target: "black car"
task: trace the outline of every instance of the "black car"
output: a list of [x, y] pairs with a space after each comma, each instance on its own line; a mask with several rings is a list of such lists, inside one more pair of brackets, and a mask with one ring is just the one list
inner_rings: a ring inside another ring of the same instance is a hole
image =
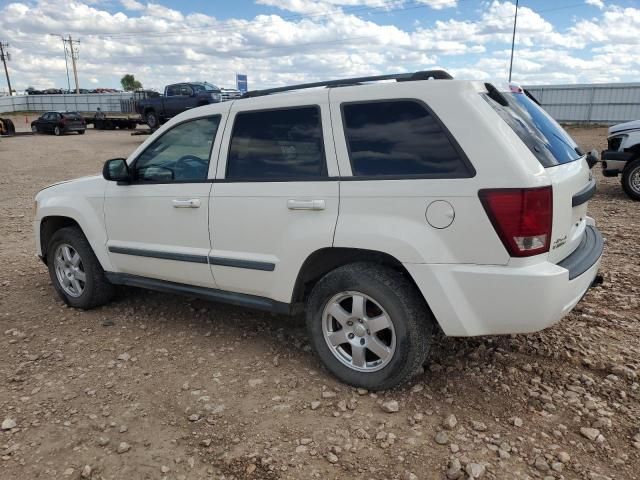
[[86, 120], [77, 112], [46, 112], [39, 118], [31, 123], [31, 128], [34, 133], [52, 133], [57, 136], [61, 135], [68, 132], [76, 132], [79, 134], [84, 134], [86, 129]]
[[169, 85], [165, 87], [164, 95], [153, 98], [149, 98], [141, 100], [136, 103], [136, 112], [140, 114], [147, 125], [153, 130], [157, 128], [169, 119], [189, 109], [213, 103], [219, 103], [222, 99], [220, 87], [204, 82], [192, 82], [190, 83], [182, 83]]

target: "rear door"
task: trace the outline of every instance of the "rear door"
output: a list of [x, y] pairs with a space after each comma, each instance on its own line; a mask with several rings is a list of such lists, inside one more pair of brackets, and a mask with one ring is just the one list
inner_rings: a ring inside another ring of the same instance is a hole
[[312, 93], [301, 101], [300, 96], [276, 95], [249, 101], [234, 101], [225, 132], [220, 162], [211, 198], [210, 216], [212, 251], [209, 259], [218, 288], [272, 299], [288, 303], [300, 268], [307, 257], [314, 251], [331, 246], [338, 212], [339, 184], [326, 91]]
[[585, 156], [576, 143], [563, 128], [540, 107], [528, 98], [521, 89], [515, 87], [509, 92], [504, 92], [503, 97], [509, 105], [502, 105], [488, 94], [485, 98], [525, 144], [542, 165], [550, 179], [553, 190], [553, 220], [549, 256], [550, 261], [559, 262], [575, 250], [581, 242], [588, 222], [587, 211], [588, 201], [595, 192], [596, 186]]
[[42, 126], [44, 132], [53, 132], [54, 128], [57, 123], [59, 118], [59, 114], [55, 112], [49, 112], [43, 117], [43, 121]]
[[181, 112], [180, 106], [183, 101], [181, 90], [182, 84], [177, 84], [175, 85], [171, 85], [166, 88], [166, 95], [163, 99], [164, 118], [170, 118], [176, 115]]

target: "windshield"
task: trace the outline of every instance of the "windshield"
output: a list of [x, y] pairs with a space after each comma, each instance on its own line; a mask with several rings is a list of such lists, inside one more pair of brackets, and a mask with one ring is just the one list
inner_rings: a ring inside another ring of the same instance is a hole
[[209, 83], [201, 83], [196, 86], [195, 85], [196, 90], [204, 90], [208, 92], [218, 92], [221, 90], [217, 87]]
[[583, 154], [576, 143], [560, 125], [545, 111], [523, 93], [519, 92], [500, 92], [508, 104], [504, 106], [493, 99], [487, 94], [482, 94], [485, 99], [517, 134], [544, 167], [551, 167], [571, 162], [581, 158]]

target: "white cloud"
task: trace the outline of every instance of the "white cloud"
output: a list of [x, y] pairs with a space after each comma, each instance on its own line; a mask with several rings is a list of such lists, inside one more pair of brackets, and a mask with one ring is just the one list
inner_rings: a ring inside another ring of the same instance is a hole
[[145, 5], [135, 0], [120, 0], [120, 2], [125, 9], [132, 11], [138, 11], [146, 9]]
[[[233, 85], [235, 72], [248, 73], [251, 87], [263, 87], [340, 77], [446, 67], [461, 78], [504, 78], [508, 69], [515, 4], [509, 1], [494, 0], [481, 4], [476, 20], [451, 19], [420, 22], [404, 29], [387, 22], [394, 17], [365, 15], [372, 10], [392, 10], [406, 8], [409, 0], [257, 0], [262, 4], [297, 13], [288, 17], [274, 14], [223, 20], [201, 13], [188, 14], [154, 3], [120, 0], [125, 12], [110, 13], [99, 5], [76, 0], [21, 0], [0, 7], [0, 29], [11, 41], [16, 61], [11, 64], [12, 79], [19, 89], [31, 85], [42, 87], [66, 84], [65, 62], [60, 38], [45, 35], [50, 32], [71, 33], [81, 40], [78, 68], [82, 85], [98, 81], [99, 86], [118, 86], [122, 74], [133, 73], [147, 87], [162, 88], [164, 84], [182, 80], [206, 80], [226, 86]], [[558, 29], [551, 21], [529, 7], [519, 8], [514, 78], [526, 83], [577, 82], [607, 79], [631, 81], [638, 77], [640, 62], [637, 40], [640, 29], [640, 9], [618, 7], [607, 4], [596, 18], [575, 17], [567, 29]], [[457, 6], [456, 0], [420, 0], [426, 10]]]
[[585, 0], [585, 3], [589, 5], [594, 6], [600, 9], [603, 9], [605, 5], [603, 0]]

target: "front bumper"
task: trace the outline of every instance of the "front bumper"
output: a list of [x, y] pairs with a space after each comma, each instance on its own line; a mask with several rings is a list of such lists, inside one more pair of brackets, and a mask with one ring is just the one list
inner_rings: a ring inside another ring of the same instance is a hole
[[417, 264], [405, 264], [424, 296], [436, 319], [447, 336], [468, 336], [525, 333], [535, 332], [553, 325], [573, 309], [593, 283], [598, 271], [603, 249], [602, 237], [595, 227], [589, 226], [585, 232], [586, 238], [573, 253], [559, 264], [544, 262], [523, 267], [483, 265]]
[[628, 161], [632, 159], [634, 154], [631, 152], [609, 150], [601, 151], [601, 158], [603, 174], [606, 176], [616, 176], [622, 172], [627, 164]]

